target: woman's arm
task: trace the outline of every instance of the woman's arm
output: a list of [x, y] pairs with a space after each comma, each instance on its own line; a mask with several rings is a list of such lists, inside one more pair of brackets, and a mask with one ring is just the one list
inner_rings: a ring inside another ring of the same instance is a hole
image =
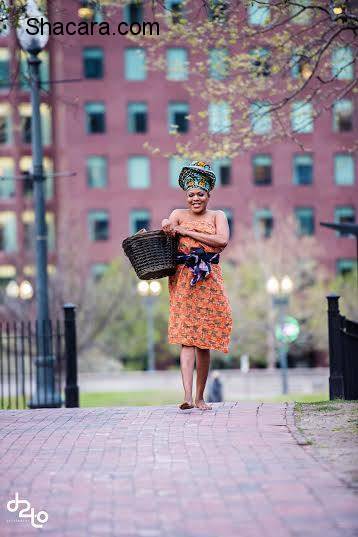
[[175, 235], [174, 229], [179, 223], [179, 211], [178, 209], [174, 209], [171, 214], [170, 214], [168, 219], [163, 219], [161, 225], [162, 223], [162, 228], [164, 232], [171, 235]]
[[181, 235], [190, 237], [201, 242], [210, 246], [216, 247], [220, 247], [224, 249], [228, 243], [229, 239], [229, 228], [227, 219], [226, 215], [224, 211], [218, 210], [215, 216], [216, 228], [216, 234], [211, 234], [205, 233], [189, 230], [182, 226], [176, 225], [174, 228], [175, 231]]

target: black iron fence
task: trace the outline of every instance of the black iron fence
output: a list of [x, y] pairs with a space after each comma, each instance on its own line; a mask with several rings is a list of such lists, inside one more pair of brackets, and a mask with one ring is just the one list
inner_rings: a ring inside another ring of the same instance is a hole
[[64, 319], [48, 320], [40, 327], [38, 321], [0, 322], [0, 408], [5, 409], [65, 407], [79, 407], [79, 391], [77, 383], [77, 358], [75, 306], [67, 303], [64, 307]]
[[340, 314], [339, 307], [339, 295], [332, 294], [327, 296], [328, 304], [328, 324], [329, 346], [330, 374], [329, 383], [330, 399], [339, 398], [350, 400], [358, 400], [358, 322], [348, 319]]

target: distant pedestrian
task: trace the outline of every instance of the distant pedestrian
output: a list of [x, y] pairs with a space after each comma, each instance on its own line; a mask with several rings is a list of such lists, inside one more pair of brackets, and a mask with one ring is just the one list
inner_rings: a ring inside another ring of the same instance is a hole
[[184, 402], [178, 407], [183, 410], [193, 408], [192, 388], [194, 364], [196, 353], [197, 376], [195, 407], [204, 410], [211, 410], [211, 406], [205, 403], [203, 396], [210, 364], [210, 349], [228, 353], [232, 324], [232, 310], [225, 290], [221, 267], [219, 263], [219, 254], [229, 242], [229, 227], [225, 212], [221, 210], [208, 210], [207, 206], [210, 199], [210, 191], [214, 188], [216, 177], [210, 165], [202, 161], [195, 161], [182, 168], [178, 179], [179, 185], [186, 193], [187, 209], [175, 209], [167, 219], [162, 220], [162, 229], [169, 235], [180, 235], [177, 260], [178, 263], [176, 273], [168, 278], [170, 301], [170, 308], [168, 328], [168, 342], [172, 344], [181, 344], [180, 362], [184, 392]]
[[210, 381], [209, 388], [208, 401], [211, 402], [222, 402], [223, 400], [223, 389], [222, 382], [220, 377], [220, 373], [216, 370], [214, 370], [211, 375], [211, 379]]

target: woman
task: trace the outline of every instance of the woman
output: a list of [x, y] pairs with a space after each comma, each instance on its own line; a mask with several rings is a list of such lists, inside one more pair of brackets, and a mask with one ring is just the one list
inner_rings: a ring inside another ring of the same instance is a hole
[[[178, 262], [176, 273], [168, 279], [170, 302], [170, 310], [168, 328], [168, 339], [169, 343], [182, 345], [180, 356], [181, 371], [185, 395], [183, 403], [178, 407], [183, 410], [195, 407], [204, 410], [209, 410], [213, 407], [206, 404], [203, 397], [210, 364], [210, 348], [228, 353], [232, 323], [232, 314], [230, 304], [225, 291], [221, 268], [219, 264], [219, 254], [227, 245], [229, 238], [229, 228], [225, 213], [220, 210], [208, 210], [207, 206], [210, 198], [210, 192], [214, 187], [216, 179], [210, 165], [202, 161], [194, 161], [188, 166], [184, 166], [179, 177], [179, 185], [186, 193], [187, 209], [175, 209], [167, 219], [162, 220], [162, 228], [168, 235], [179, 235]], [[192, 392], [195, 351], [197, 363], [197, 376], [195, 406], [193, 403]]]

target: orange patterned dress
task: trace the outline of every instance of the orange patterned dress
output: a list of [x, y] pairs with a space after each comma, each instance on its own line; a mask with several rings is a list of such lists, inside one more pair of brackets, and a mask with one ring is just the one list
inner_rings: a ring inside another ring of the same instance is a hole
[[[211, 263], [211, 273], [203, 280], [198, 281], [194, 286], [189, 285], [193, 275], [189, 268], [183, 264], [179, 264], [175, 274], [168, 278], [170, 306], [168, 329], [168, 342], [172, 344], [178, 344], [216, 350], [228, 353], [232, 326], [232, 312], [228, 297], [225, 290], [220, 262], [217, 264]], [[180, 236], [178, 249], [179, 253], [189, 253], [191, 247], [202, 247], [207, 252], [219, 252], [223, 249], [209, 246], [190, 237]], [[188, 229], [211, 234], [215, 234], [215, 225], [209, 222], [188, 220], [180, 224]]]

